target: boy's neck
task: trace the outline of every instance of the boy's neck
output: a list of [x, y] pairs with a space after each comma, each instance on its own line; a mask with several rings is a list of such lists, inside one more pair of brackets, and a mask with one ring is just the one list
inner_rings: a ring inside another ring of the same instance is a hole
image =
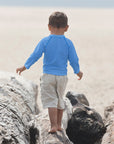
[[64, 33], [58, 32], [51, 32], [52, 35], [64, 35]]
[[52, 33], [50, 34], [59, 35], [64, 35], [64, 31], [65, 32], [63, 28], [52, 28], [50, 32]]

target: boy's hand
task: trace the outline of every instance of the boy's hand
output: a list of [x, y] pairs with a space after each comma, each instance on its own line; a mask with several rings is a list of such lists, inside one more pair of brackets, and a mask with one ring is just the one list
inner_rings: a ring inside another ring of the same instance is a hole
[[27, 67], [23, 66], [21, 67], [16, 69], [16, 73], [20, 73], [18, 74], [21, 75], [21, 71], [22, 72], [27, 69], [25, 68]]
[[81, 80], [83, 76], [83, 73], [81, 71], [76, 75], [79, 77], [78, 80]]

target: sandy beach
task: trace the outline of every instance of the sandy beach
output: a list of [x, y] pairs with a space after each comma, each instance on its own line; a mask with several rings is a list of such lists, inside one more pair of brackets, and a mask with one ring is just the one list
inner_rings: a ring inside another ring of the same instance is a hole
[[[0, 7], [0, 70], [5, 71], [11, 72], [15, 73], [16, 68], [23, 65], [28, 57], [32, 52], [38, 43], [41, 39], [49, 34], [48, 27], [47, 29], [48, 19], [49, 15], [54, 11], [61, 11], [65, 12], [68, 16], [69, 20], [69, 30], [65, 35], [72, 40], [76, 48], [80, 61], [80, 67], [84, 74], [83, 80], [78, 81], [76, 75], [75, 76], [72, 69], [68, 64], [68, 77], [69, 81], [65, 93], [68, 91], [73, 91], [77, 93], [81, 93], [85, 94], [89, 102], [91, 107], [95, 109], [103, 116], [104, 108], [109, 105], [114, 101], [114, 9], [97, 9], [59, 8], [55, 8], [23, 7]], [[38, 62], [34, 64], [31, 68], [23, 73], [22, 76], [29, 80], [30, 80], [38, 84], [40, 88], [39, 81], [40, 77], [42, 73], [42, 57]], [[41, 100], [38, 100], [39, 105]], [[40, 90], [39, 92], [39, 98], [40, 96]]]

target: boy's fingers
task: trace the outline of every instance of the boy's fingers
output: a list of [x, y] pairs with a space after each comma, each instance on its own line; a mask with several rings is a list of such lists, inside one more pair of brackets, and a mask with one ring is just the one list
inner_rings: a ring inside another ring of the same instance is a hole
[[79, 80], [81, 80], [80, 76], [78, 79]]
[[16, 74], [17, 73], [20, 71], [18, 67], [16, 70]]
[[21, 75], [21, 71], [20, 70], [19, 75]]
[[17, 67], [16, 71], [17, 75], [19, 73], [20, 76], [21, 74], [21, 72]]
[[78, 75], [78, 80], [81, 80], [83, 75], [79, 76]]

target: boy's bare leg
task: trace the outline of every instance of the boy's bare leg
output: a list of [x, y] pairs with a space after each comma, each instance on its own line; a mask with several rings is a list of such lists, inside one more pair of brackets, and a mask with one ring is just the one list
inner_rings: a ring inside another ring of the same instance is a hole
[[57, 108], [48, 108], [48, 111], [51, 125], [51, 129], [48, 131], [51, 133], [53, 133], [57, 131]]
[[57, 122], [58, 128], [57, 129], [58, 131], [62, 131], [61, 125], [62, 121], [63, 111], [62, 109], [57, 109]]

